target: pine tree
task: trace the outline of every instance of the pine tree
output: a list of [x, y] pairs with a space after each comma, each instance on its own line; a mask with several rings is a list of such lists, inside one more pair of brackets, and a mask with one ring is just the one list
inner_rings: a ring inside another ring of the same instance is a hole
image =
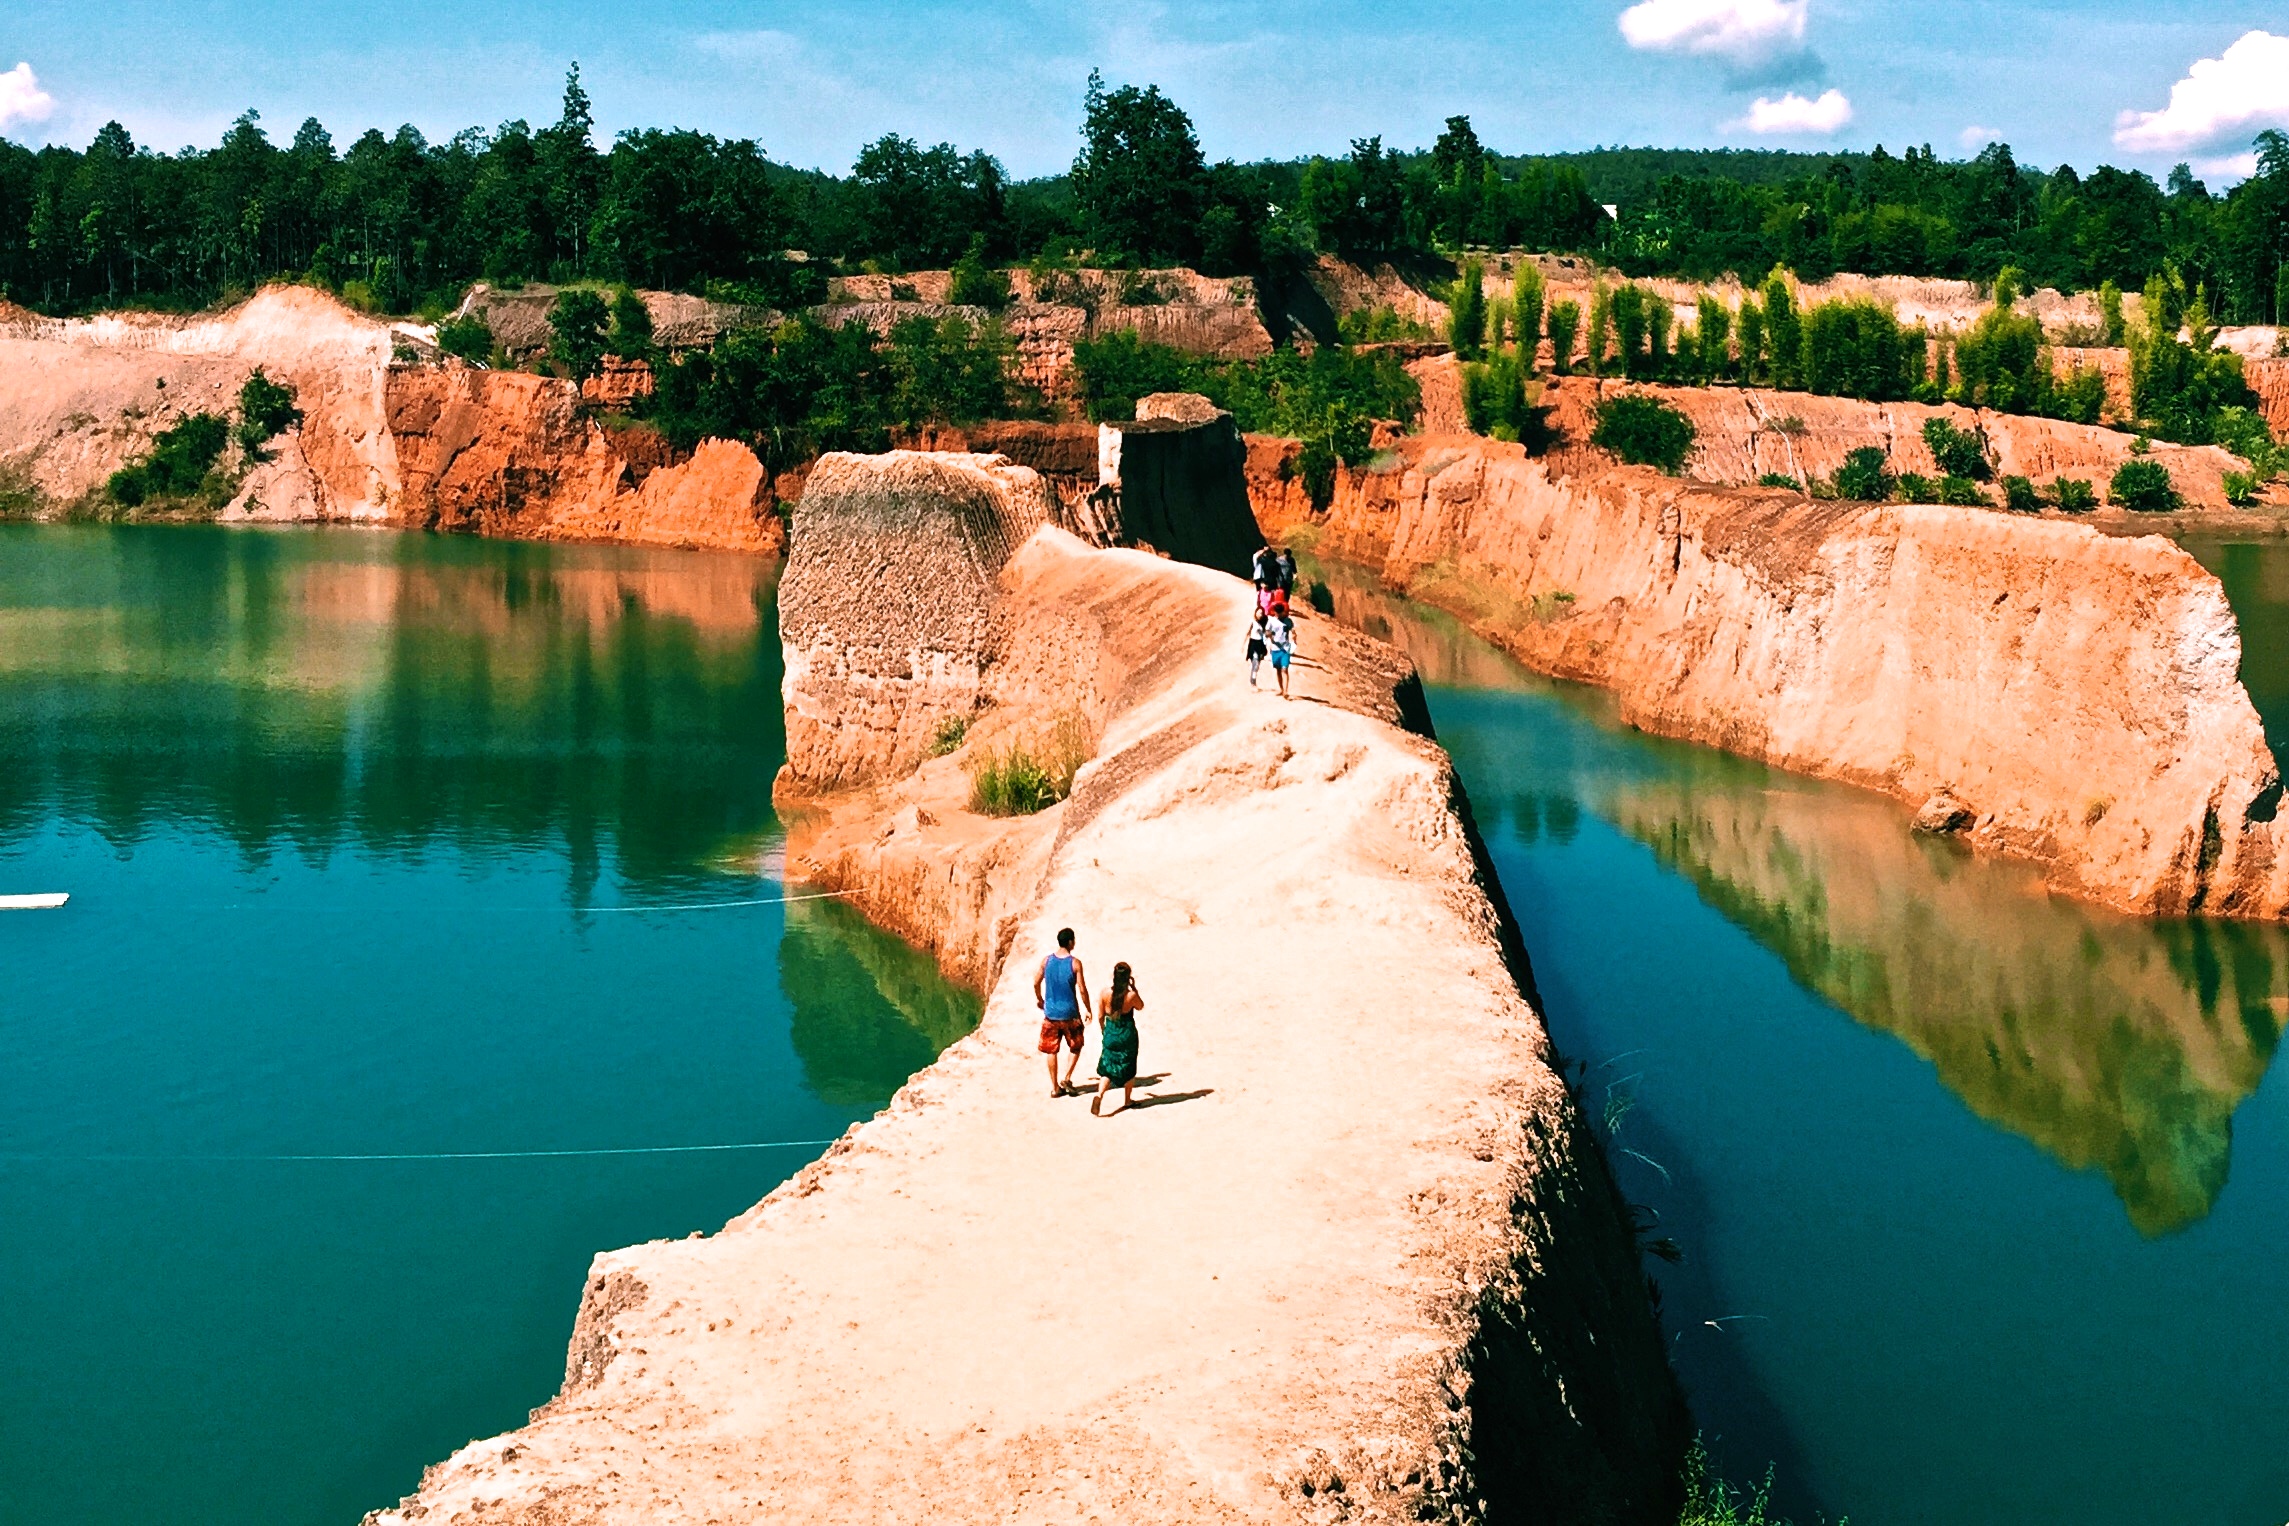
[[1535, 370], [1542, 331], [1545, 288], [1539, 266], [1523, 262], [1514, 276], [1512, 313], [1514, 336], [1522, 369], [1529, 374]]
[[1792, 281], [1788, 272], [1776, 267], [1768, 276], [1763, 287], [1764, 328], [1772, 385], [1778, 389], [1791, 390], [1801, 386], [1802, 345], [1801, 324], [1795, 303]]

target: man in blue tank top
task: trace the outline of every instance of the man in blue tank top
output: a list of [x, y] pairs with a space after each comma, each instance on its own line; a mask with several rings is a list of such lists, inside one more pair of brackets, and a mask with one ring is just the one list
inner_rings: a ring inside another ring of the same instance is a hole
[[[1073, 954], [1076, 933], [1068, 927], [1057, 932], [1058, 951], [1045, 956], [1038, 967], [1034, 983], [1036, 1001], [1043, 1018], [1038, 1048], [1046, 1057], [1053, 1099], [1072, 1092], [1071, 1082], [1083, 1045], [1089, 998], [1082, 962]], [[1058, 1054], [1061, 1047], [1069, 1053], [1063, 1079], [1058, 1076]]]

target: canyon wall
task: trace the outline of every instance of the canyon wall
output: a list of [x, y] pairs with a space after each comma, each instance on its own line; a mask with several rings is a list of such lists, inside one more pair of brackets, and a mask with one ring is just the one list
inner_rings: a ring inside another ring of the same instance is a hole
[[[2059, 475], [2091, 482], [2103, 502], [2114, 471], [2133, 455], [2136, 437], [2111, 429], [1948, 404], [1878, 403], [1761, 388], [1652, 386], [1573, 375], [1548, 381], [1542, 399], [1569, 445], [1554, 457], [1555, 468], [1566, 473], [1596, 472], [1611, 458], [1583, 449], [1595, 425], [1594, 410], [1601, 399], [1625, 392], [1645, 392], [1682, 411], [1696, 428], [1696, 447], [1684, 470], [1694, 481], [1747, 486], [1769, 472], [1804, 482], [1831, 476], [1852, 450], [1871, 446], [1884, 450], [1890, 472], [1942, 475], [1922, 436], [1925, 421], [1937, 417], [1983, 438], [1994, 477], [2022, 474], [2047, 487]], [[2176, 445], [2155, 440], [2149, 447], [2190, 507], [2228, 512], [2221, 477], [2244, 463], [2220, 447]]]
[[777, 553], [785, 541], [774, 485], [746, 446], [713, 440], [683, 458], [647, 429], [606, 429], [570, 381], [403, 358], [421, 348], [418, 334], [365, 317], [308, 287], [272, 287], [226, 313], [193, 318], [141, 315], [62, 321], [15, 312], [0, 317], [0, 472], [22, 484], [43, 514], [95, 509], [106, 478], [148, 450], [155, 437], [196, 412], [232, 416], [240, 387], [255, 369], [293, 388], [303, 421], [266, 447], [268, 459], [249, 467], [219, 517], [227, 521], [372, 523], [543, 540], [588, 540]]
[[[1524, 957], [1480, 858], [1450, 763], [1424, 736], [1411, 671], [1385, 646], [1307, 617], [1297, 703], [1248, 689], [1237, 655], [1249, 599], [1234, 578], [1042, 529], [1010, 550], [1041, 510], [1014, 467], [900, 458], [823, 461], [799, 514], [781, 605], [789, 661], [788, 872], [914, 938], [989, 995], [983, 1022], [842, 1143], [717, 1235], [605, 1253], [593, 1264], [559, 1395], [520, 1432], [466, 1446], [378, 1523], [853, 1521], [1671, 1522], [1687, 1420], [1665, 1362], [1630, 1224], [1530, 1006]], [[1045, 1094], [1032, 968], [1058, 925], [1074, 926], [1093, 986], [1128, 960], [1145, 1001], [1140, 1105], [1108, 1118]], [[1079, 732], [1091, 753], [1068, 799], [1032, 817], [984, 818], [969, 810], [971, 773], [1009, 743], [1053, 729]], [[883, 745], [879, 715], [932, 715], [966, 702], [972, 727], [950, 756]], [[860, 646], [885, 654], [846, 705], [861, 739], [830, 736], [818, 677]], [[899, 646], [946, 600], [957, 606], [925, 660], [897, 672]], [[944, 575], [882, 584], [882, 569], [928, 558]]]
[[1537, 669], [1614, 689], [1630, 724], [1882, 790], [1923, 809], [1925, 821], [2043, 865], [2053, 886], [2131, 911], [2275, 917], [2289, 912], [2289, 863], [2275, 818], [2283, 786], [2239, 677], [2240, 635], [2220, 585], [2179, 548], [2157, 537], [2113, 538], [2084, 525], [1976, 509], [1816, 502], [1773, 490], [1707, 488], [1624, 467], [1569, 476], [1513, 447], [1479, 440], [1410, 440], [1384, 469], [1344, 474], [1328, 513], [1314, 517], [1258, 455], [1257, 507], [1272, 534], [1309, 533], [1323, 554], [1376, 569], [1387, 585], [1450, 606]]

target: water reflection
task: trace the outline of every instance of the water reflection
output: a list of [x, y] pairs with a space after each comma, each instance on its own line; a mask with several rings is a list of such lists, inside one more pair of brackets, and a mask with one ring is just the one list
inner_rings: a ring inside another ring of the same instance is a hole
[[789, 904], [779, 960], [781, 986], [793, 1009], [791, 1039], [811, 1091], [823, 1101], [843, 1106], [880, 1107], [916, 1072], [930, 1064], [944, 1048], [976, 1027], [983, 1016], [979, 998], [945, 981], [931, 957], [866, 922], [856, 911], [833, 901]]
[[771, 771], [783, 747], [771, 564], [751, 559], [585, 547], [478, 545], [445, 538], [336, 532], [278, 534], [200, 529], [0, 528], [0, 843], [63, 814], [131, 846], [170, 822], [189, 821], [228, 837], [253, 861], [288, 846], [318, 861], [344, 842], [404, 855], [430, 844], [564, 845], [579, 899], [607, 851], [637, 885], [685, 875], [725, 844], [769, 827]]
[[1867, 792], [1795, 778], [1718, 752], [1634, 736], [1610, 726], [1610, 699], [1525, 675], [1450, 619], [1386, 596], [1361, 577], [1326, 569], [1338, 616], [1401, 645], [1435, 687], [1530, 689], [1550, 699], [1531, 759], [1493, 752], [1471, 736], [1450, 738], [1481, 812], [1504, 812], [1518, 837], [1571, 841], [1585, 807], [1649, 849], [1725, 917], [1779, 957], [1799, 985], [1910, 1046], [1974, 1113], [2031, 1141], [2069, 1167], [2103, 1171], [2139, 1231], [2160, 1235], [2205, 1218], [2228, 1180], [2234, 1111], [2257, 1087], [2276, 1051], [2289, 998], [2289, 930], [2277, 925], [2128, 919], [2047, 894], [2033, 869], [1912, 835], [1901, 807]]

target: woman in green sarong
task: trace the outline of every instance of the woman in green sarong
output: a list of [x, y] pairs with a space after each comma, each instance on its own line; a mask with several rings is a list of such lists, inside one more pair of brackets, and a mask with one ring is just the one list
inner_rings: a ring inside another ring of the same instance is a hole
[[1116, 1083], [1123, 1088], [1122, 1106], [1116, 1113], [1133, 1106], [1133, 1088], [1138, 1069], [1139, 1036], [1134, 1015], [1144, 1007], [1129, 964], [1117, 963], [1112, 972], [1111, 987], [1099, 1001], [1100, 1051], [1097, 1072], [1101, 1079], [1099, 1089], [1091, 1104], [1092, 1115], [1102, 1116], [1100, 1106], [1109, 1088]]

